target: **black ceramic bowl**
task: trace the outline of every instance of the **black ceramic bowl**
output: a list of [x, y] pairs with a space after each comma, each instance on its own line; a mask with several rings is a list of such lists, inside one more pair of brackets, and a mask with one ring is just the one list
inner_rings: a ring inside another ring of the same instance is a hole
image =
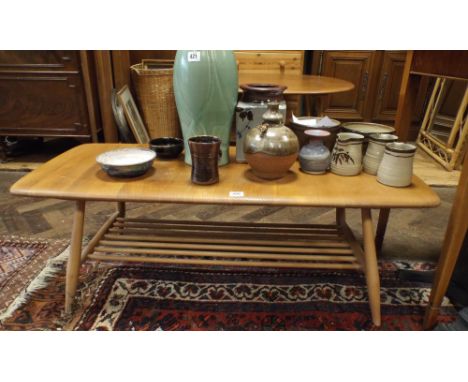
[[178, 157], [184, 148], [184, 144], [183, 139], [174, 137], [162, 137], [160, 138], [152, 139], [149, 143], [149, 147], [156, 152], [157, 158], [164, 159], [174, 159]]

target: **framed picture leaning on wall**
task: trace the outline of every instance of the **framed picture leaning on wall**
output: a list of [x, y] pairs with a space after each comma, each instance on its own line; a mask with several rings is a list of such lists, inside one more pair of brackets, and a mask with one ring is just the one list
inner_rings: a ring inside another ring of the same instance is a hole
[[125, 85], [117, 92], [118, 99], [124, 111], [125, 116], [136, 139], [137, 143], [147, 144], [150, 140], [149, 136], [132, 95], [127, 85]]

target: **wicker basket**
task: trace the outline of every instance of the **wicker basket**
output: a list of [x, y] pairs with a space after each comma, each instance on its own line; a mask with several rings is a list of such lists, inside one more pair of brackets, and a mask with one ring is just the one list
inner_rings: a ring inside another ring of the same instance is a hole
[[146, 127], [151, 138], [164, 137], [181, 137], [181, 131], [175, 101], [173, 87], [173, 68], [161, 68], [157, 65], [151, 66], [145, 62], [131, 66], [131, 70], [132, 78], [138, 100]]

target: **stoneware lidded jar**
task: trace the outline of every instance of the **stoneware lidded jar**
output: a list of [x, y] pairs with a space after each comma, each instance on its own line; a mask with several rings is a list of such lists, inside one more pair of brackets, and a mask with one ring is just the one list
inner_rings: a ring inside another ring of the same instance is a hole
[[362, 166], [362, 146], [364, 139], [363, 135], [355, 133], [338, 133], [336, 142], [332, 153], [331, 166], [331, 171], [337, 175], [352, 176], [360, 174]]
[[330, 150], [324, 145], [324, 140], [330, 136], [330, 132], [317, 129], [310, 129], [303, 132], [309, 139], [309, 144], [302, 147], [299, 153], [299, 158], [301, 170], [307, 173], [314, 174], [322, 174], [326, 172], [330, 163]]
[[259, 177], [265, 179], [277, 179], [285, 176], [297, 158], [299, 147], [299, 142], [294, 132], [283, 124], [283, 116], [279, 109], [279, 102], [269, 102], [268, 109], [263, 115], [263, 123], [251, 129], [246, 135], [244, 141], [244, 150], [245, 158], [251, 167], [254, 174]]
[[287, 105], [284, 99], [283, 93], [287, 86], [283, 86], [274, 84], [250, 83], [248, 84], [241, 84], [240, 87], [243, 91], [241, 98], [237, 104], [236, 109], [236, 161], [242, 163], [246, 162], [243, 148], [245, 136], [251, 128], [259, 125], [263, 121], [262, 116], [267, 110], [268, 106], [268, 102], [279, 101], [279, 110], [283, 116], [283, 123], [286, 116]]
[[363, 161], [363, 168], [364, 172], [372, 175], [376, 175], [379, 166], [384, 154], [386, 144], [397, 141], [398, 137], [392, 134], [371, 134], [369, 137], [369, 144], [365, 155]]
[[377, 180], [381, 183], [389, 186], [398, 187], [406, 187], [412, 184], [413, 166], [413, 161], [416, 150], [416, 146], [407, 143], [397, 142], [393, 142], [386, 145], [385, 151], [377, 173]]

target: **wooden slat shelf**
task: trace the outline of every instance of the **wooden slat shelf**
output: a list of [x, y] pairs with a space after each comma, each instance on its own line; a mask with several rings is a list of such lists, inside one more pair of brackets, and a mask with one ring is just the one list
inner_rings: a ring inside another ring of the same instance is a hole
[[184, 264], [256, 267], [306, 268], [362, 269], [355, 252], [357, 242], [352, 244], [347, 241], [342, 228], [336, 225], [274, 224], [203, 222], [124, 218], [115, 213], [106, 224], [106, 229], [92, 240], [92, 247], [86, 255], [91, 259], [100, 260]]

